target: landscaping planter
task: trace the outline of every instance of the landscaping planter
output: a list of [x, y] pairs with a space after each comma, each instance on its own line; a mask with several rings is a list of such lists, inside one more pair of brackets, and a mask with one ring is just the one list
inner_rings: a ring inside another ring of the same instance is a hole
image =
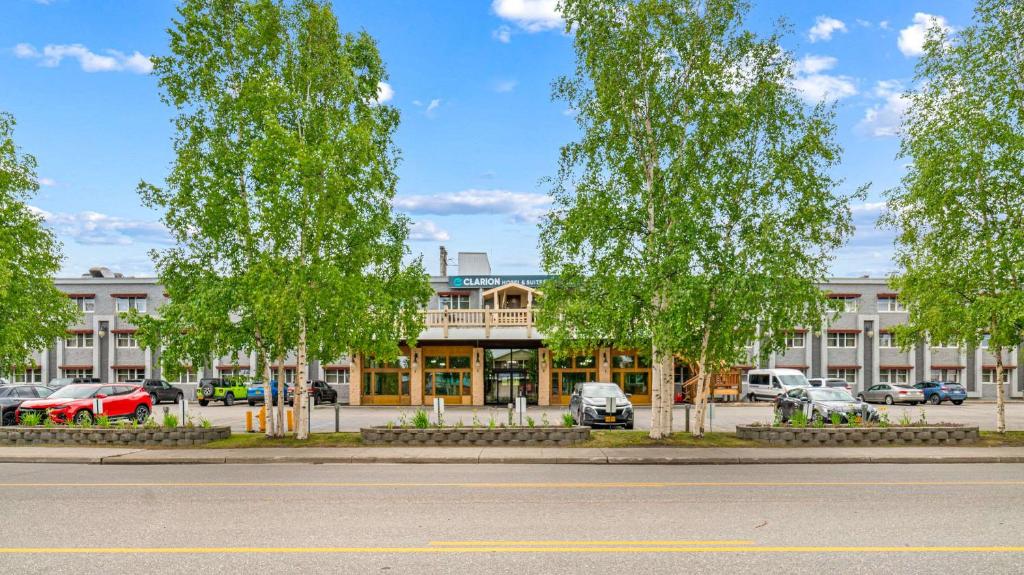
[[362, 428], [360, 432], [363, 443], [371, 445], [429, 446], [568, 446], [590, 439], [590, 428], [581, 426], [567, 427], [553, 427], [442, 428], [394, 428], [380, 427]]
[[216, 440], [228, 438], [231, 434], [230, 427], [194, 428], [106, 428], [22, 427], [0, 427], [0, 445], [66, 445], [70, 446], [91, 445], [118, 446], [187, 446], [200, 445]]
[[868, 427], [855, 428], [841, 427], [807, 428], [754, 426], [736, 426], [737, 438], [754, 440], [780, 446], [874, 446], [897, 445], [957, 445], [975, 443], [979, 438], [979, 427], [956, 426]]

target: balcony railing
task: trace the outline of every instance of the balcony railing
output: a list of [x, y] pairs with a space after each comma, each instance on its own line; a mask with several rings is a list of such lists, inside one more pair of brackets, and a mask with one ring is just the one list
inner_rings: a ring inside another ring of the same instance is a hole
[[448, 337], [448, 328], [484, 328], [486, 337], [490, 337], [491, 329], [495, 327], [527, 327], [527, 337], [531, 337], [534, 323], [534, 311], [530, 309], [452, 309], [450, 310], [430, 310], [425, 312], [425, 319], [427, 328], [438, 327], [443, 328], [444, 337]]

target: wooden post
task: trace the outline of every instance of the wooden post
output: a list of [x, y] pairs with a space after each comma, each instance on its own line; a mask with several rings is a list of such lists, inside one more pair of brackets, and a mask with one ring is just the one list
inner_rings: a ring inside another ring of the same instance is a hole
[[349, 393], [349, 405], [353, 406], [357, 406], [361, 404], [362, 370], [363, 359], [361, 354], [355, 354], [351, 357], [350, 366]]
[[472, 405], [476, 406], [480, 406], [484, 405], [484, 349], [478, 348], [473, 348], [472, 355], [471, 391], [472, 399]]
[[541, 347], [538, 352], [538, 386], [538, 405], [543, 406], [550, 406], [551, 386], [552, 379], [550, 365], [550, 351], [546, 348]]
[[484, 309], [485, 325], [485, 337], [488, 338], [490, 337], [491, 325], [491, 318], [492, 314], [490, 309]]
[[424, 389], [423, 351], [421, 347], [416, 347], [411, 350], [412, 360], [410, 375], [410, 401], [411, 405], [423, 405], [424, 397], [423, 393]]

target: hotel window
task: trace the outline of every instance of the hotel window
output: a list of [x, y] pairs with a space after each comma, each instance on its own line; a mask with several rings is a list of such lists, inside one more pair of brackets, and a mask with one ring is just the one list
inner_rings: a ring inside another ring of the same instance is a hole
[[902, 303], [898, 299], [897, 297], [891, 296], [878, 296], [878, 312], [902, 312], [906, 311]]
[[467, 294], [448, 294], [439, 296], [439, 310], [452, 309], [470, 309], [470, 296]]
[[[249, 371], [248, 367], [240, 367], [226, 366], [217, 368], [218, 373], [221, 378], [237, 376], [245, 376], [249, 375]], [[274, 377], [276, 377], [276, 371], [274, 371]]]
[[183, 367], [179, 374], [178, 373], [177, 383], [197, 383], [199, 378], [198, 375], [199, 375], [197, 370], [190, 368]]
[[805, 347], [805, 332], [789, 332], [785, 338], [785, 344], [787, 348], [796, 349], [801, 349]]
[[878, 335], [878, 344], [879, 348], [891, 348], [895, 347], [895, 340], [893, 334], [889, 332], [880, 332]]
[[628, 352], [614, 351], [612, 355], [612, 380], [626, 393], [635, 395], [646, 396], [642, 400], [646, 401], [651, 392], [650, 387], [650, 380], [651, 368], [650, 358], [637, 352]]
[[92, 296], [72, 296], [71, 299], [74, 304], [80, 312], [87, 313], [92, 313], [95, 309], [95, 298]]
[[958, 349], [959, 345], [954, 342], [948, 342], [940, 341], [936, 340], [929, 343], [933, 349]]
[[344, 369], [329, 368], [325, 370], [325, 381], [329, 384], [349, 384], [349, 369]]
[[856, 376], [857, 370], [852, 368], [836, 368], [832, 369], [830, 368], [827, 373], [827, 378], [834, 378], [843, 379], [849, 383], [853, 384], [856, 383]]
[[990, 344], [990, 338], [991, 338], [990, 334], [985, 334], [982, 339], [980, 343], [980, 348], [983, 349], [988, 349]]
[[[986, 368], [982, 370], [982, 383], [987, 384], [993, 384], [996, 380], [996, 368]], [[1004, 367], [1002, 375], [1003, 377], [1003, 383], [1010, 383], [1013, 368]]]
[[881, 369], [879, 372], [879, 383], [896, 384], [904, 384], [908, 383], [909, 377], [909, 369], [895, 368], [896, 369], [889, 368], [891, 369]]
[[122, 333], [115, 333], [115, 344], [117, 348], [128, 349], [139, 348], [138, 343], [135, 337], [134, 333]]
[[42, 372], [41, 368], [28, 368], [25, 369], [14, 371], [12, 378], [14, 383], [42, 383]]
[[145, 372], [144, 368], [119, 368], [115, 370], [115, 380], [118, 382], [124, 382], [137, 380], [141, 380], [145, 378]]
[[559, 403], [568, 404], [571, 395], [576, 384], [597, 380], [597, 363], [594, 354], [569, 356], [559, 358], [552, 357], [552, 397]]
[[63, 377], [76, 378], [93, 378], [93, 370], [90, 368], [65, 368], [67, 369], [62, 369]]
[[90, 332], [88, 333], [76, 333], [68, 335], [65, 340], [65, 348], [92, 348], [94, 345], [94, 335]]
[[116, 297], [115, 299], [117, 312], [127, 312], [131, 310], [135, 310], [141, 313], [145, 313], [147, 308], [145, 297], [133, 296], [128, 296], [124, 297]]
[[837, 301], [841, 304], [839, 307], [840, 311], [854, 313], [858, 311], [859, 307], [859, 298], [856, 296], [838, 296], [830, 298]]
[[445, 349], [441, 348], [425, 352], [424, 363], [424, 396], [443, 396], [454, 402], [461, 402], [461, 396], [471, 395], [471, 348], [461, 348]]
[[931, 381], [941, 381], [955, 383], [959, 383], [960, 377], [960, 369], [956, 368], [933, 368], [931, 371]]
[[856, 348], [856, 333], [846, 332], [831, 332], [827, 334], [827, 346], [830, 348]]

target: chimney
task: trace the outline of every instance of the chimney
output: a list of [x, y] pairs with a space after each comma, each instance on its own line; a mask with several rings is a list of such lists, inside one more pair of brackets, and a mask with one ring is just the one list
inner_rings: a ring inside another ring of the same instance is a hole
[[440, 248], [440, 275], [446, 277], [447, 277], [447, 261], [448, 257], [446, 248], [442, 245]]

